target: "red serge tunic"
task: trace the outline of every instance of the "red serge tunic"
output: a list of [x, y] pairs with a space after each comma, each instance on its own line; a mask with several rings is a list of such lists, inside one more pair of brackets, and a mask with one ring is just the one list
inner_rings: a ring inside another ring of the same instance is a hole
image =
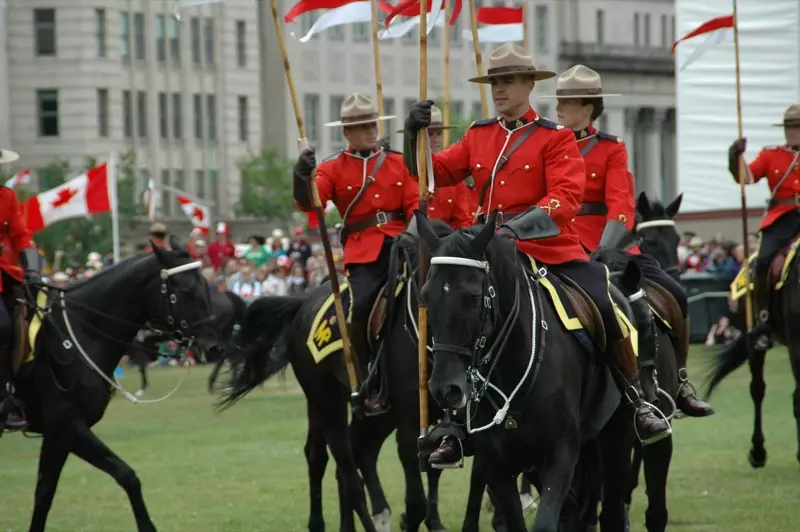
[[428, 218], [441, 220], [448, 224], [455, 230], [472, 225], [473, 211], [468, 208], [467, 187], [463, 182], [453, 186], [437, 188], [434, 193], [428, 204]]
[[[32, 237], [25, 224], [21, 209], [14, 190], [5, 186], [0, 186], [0, 270], [20, 283], [24, 278], [24, 272], [19, 262], [19, 255], [25, 249], [34, 248]], [[0, 276], [0, 294], [3, 290], [2, 279]]]
[[[400, 153], [389, 151], [376, 175], [371, 175], [380, 151], [372, 153], [365, 158], [351, 149], [337, 154], [317, 165], [316, 170], [316, 183], [322, 205], [332, 200], [342, 217], [363, 187], [367, 187], [361, 197], [351, 208], [346, 221], [351, 224], [380, 213], [402, 212], [406, 220], [391, 220], [380, 226], [373, 226], [349, 235], [344, 247], [344, 265], [374, 262], [378, 257], [385, 238], [398, 236], [405, 228], [419, 202], [418, 185], [407, 169]], [[298, 204], [298, 209], [308, 211]]]
[[539, 116], [530, 108], [525, 116], [511, 124], [514, 129], [509, 130], [501, 117], [473, 123], [461, 140], [433, 156], [434, 175], [438, 185], [447, 186], [461, 182], [471, 174], [479, 191], [491, 180], [494, 167], [526, 128], [536, 128], [509, 158], [507, 163], [498, 171], [489, 185], [480, 208], [482, 213], [497, 210], [510, 214], [517, 214], [535, 205], [547, 211], [561, 230], [561, 234], [552, 238], [530, 241], [517, 241], [517, 248], [538, 261], [547, 264], [558, 264], [574, 260], [589, 260], [570, 221], [576, 216], [583, 197], [585, 182], [585, 167], [572, 131]]
[[[795, 151], [785, 145], [783, 146], [769, 146], [762, 149], [755, 160], [748, 165], [751, 176], [754, 183], [763, 178], [767, 179], [770, 190], [774, 193], [774, 199], [778, 200], [795, 198], [800, 195], [800, 151]], [[798, 197], [794, 204], [779, 205], [769, 209], [762, 221], [759, 230], [765, 229], [786, 213], [798, 208], [800, 205]], [[776, 192], [774, 192], [780, 181], [784, 180]]]
[[[606, 223], [611, 220], [619, 221], [631, 230], [635, 222], [634, 181], [628, 166], [628, 156], [626, 146], [620, 137], [601, 132], [591, 127], [574, 132], [586, 167], [586, 184], [583, 201], [583, 205], [600, 204], [605, 206], [607, 214], [579, 214], [573, 223], [579, 234], [581, 243], [590, 253], [595, 251], [599, 245]], [[628, 253], [634, 255], [641, 254], [635, 245]]]

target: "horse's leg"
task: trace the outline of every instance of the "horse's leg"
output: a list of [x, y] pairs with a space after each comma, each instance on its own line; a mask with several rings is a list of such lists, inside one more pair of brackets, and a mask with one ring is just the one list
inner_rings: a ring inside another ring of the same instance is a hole
[[378, 477], [377, 466], [379, 454], [384, 441], [394, 429], [394, 420], [387, 414], [375, 417], [355, 418], [351, 422], [350, 435], [353, 454], [358, 468], [361, 472], [372, 506], [373, 522], [379, 531], [388, 531], [391, 527], [391, 510]]
[[[494, 496], [495, 514], [502, 514], [506, 532], [526, 532], [526, 525], [522, 510], [517, 483], [517, 476], [512, 474], [501, 467], [493, 467], [491, 461], [487, 460], [486, 467], [481, 466], [481, 473], [486, 481], [487, 488]], [[556, 514], [555, 520], [549, 528], [538, 528], [535, 523], [533, 531], [541, 531], [556, 532], [558, 528], [558, 514]], [[498, 525], [503, 526], [498, 522], [492, 522], [496, 531]], [[539, 514], [537, 514], [537, 524], [539, 521]]]
[[642, 462], [642, 450], [641, 446], [638, 442], [634, 442], [633, 454], [630, 471], [629, 484], [629, 489], [625, 501], [627, 507], [631, 507], [633, 493], [637, 488]]
[[754, 468], [761, 468], [766, 464], [767, 458], [767, 454], [764, 444], [764, 436], [762, 426], [762, 406], [766, 388], [766, 384], [764, 380], [764, 364], [766, 351], [759, 349], [753, 349], [749, 360], [749, 364], [751, 375], [750, 392], [755, 408], [754, 429], [751, 441], [752, 445], [749, 454], [748, 458], [750, 465]]
[[69, 452], [69, 437], [63, 432], [56, 435], [49, 432], [44, 435], [40, 453], [38, 475], [35, 493], [34, 509], [29, 530], [33, 532], [44, 532], [47, 517], [50, 510], [59, 479]]
[[481, 471], [481, 463], [480, 454], [476, 454], [473, 461], [470, 479], [470, 485], [466, 510], [464, 520], [462, 526], [462, 532], [479, 532], [479, 520], [481, 509], [481, 504], [486, 486], [485, 480]]
[[[539, 468], [542, 487], [539, 506], [531, 532], [557, 532], [563, 502], [572, 484], [572, 480], [579, 456], [579, 437], [576, 433], [574, 436], [566, 435], [554, 445], [551, 457]], [[504, 497], [510, 497], [516, 501], [517, 506], [519, 506], [519, 497], [515, 488], [513, 496], [495, 491], [499, 503]], [[513, 521], [507, 521], [509, 530], [516, 530], [516, 525], [512, 525]], [[494, 488], [488, 481], [487, 475], [487, 483], [492, 490]]]
[[320, 420], [311, 414], [311, 406], [309, 403], [308, 429], [307, 438], [304, 450], [308, 465], [310, 508], [308, 526], [309, 532], [324, 532], [325, 526], [322, 508], [322, 483], [329, 457], [327, 452], [326, 443], [320, 425]]
[[80, 423], [76, 427], [76, 436], [72, 446], [72, 452], [90, 464], [112, 476], [128, 496], [130, 501], [139, 532], [155, 532], [156, 528], [151, 520], [142, 496], [141, 483], [133, 469], [113, 452], [84, 424]]
[[427, 503], [419, 465], [418, 450], [418, 444], [419, 426], [402, 422], [398, 424], [396, 435], [398, 453], [404, 472], [406, 486], [405, 497], [406, 509], [402, 519], [405, 531], [416, 532], [425, 519], [427, 511]]
[[425, 520], [426, 526], [430, 532], [445, 532], [446, 530], [440, 518], [438, 507], [438, 503], [439, 481], [442, 473], [442, 469], [430, 468], [427, 473], [428, 483], [427, 512]]
[[615, 412], [600, 434], [600, 441], [602, 452], [602, 468], [603, 472], [602, 481], [602, 511], [599, 517], [600, 526], [602, 530], [623, 530], [625, 526], [625, 501], [626, 489], [629, 485], [630, 463], [633, 444], [632, 413], [627, 404], [622, 404]]
[[651, 532], [661, 532], [665, 530], [668, 522], [667, 495], [667, 479], [673, 451], [673, 442], [671, 437], [651, 445], [645, 446], [642, 450], [648, 506], [645, 515], [646, 531]]
[[790, 361], [795, 381], [795, 389], [793, 393], [793, 411], [796, 422], [798, 446], [798, 450], [795, 458], [800, 462], [800, 345], [795, 344], [789, 346], [790, 357]]
[[140, 388], [139, 392], [137, 392], [136, 396], [141, 396], [147, 388], [149, 383], [148, 384], [147, 369], [147, 361], [145, 360], [137, 364], [139, 368], [140, 378]]

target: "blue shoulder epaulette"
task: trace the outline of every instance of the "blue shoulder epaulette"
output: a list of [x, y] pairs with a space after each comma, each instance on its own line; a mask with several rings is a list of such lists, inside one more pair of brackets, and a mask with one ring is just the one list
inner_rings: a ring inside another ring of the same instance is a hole
[[608, 140], [617, 143], [622, 143], [623, 139], [621, 137], [611, 134], [599, 131], [597, 131], [596, 135], [599, 139]]
[[499, 120], [497, 116], [492, 118], [475, 121], [470, 125], [470, 128], [478, 126], [483, 126], [498, 123]]
[[564, 128], [564, 126], [546, 118], [539, 116], [534, 122], [538, 125], [544, 127], [555, 130], [559, 130]]

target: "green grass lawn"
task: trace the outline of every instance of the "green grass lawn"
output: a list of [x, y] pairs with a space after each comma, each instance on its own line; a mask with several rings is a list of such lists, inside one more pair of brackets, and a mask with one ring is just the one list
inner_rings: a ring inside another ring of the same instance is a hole
[[[304, 531], [308, 511], [306, 466], [303, 451], [306, 427], [304, 398], [294, 381], [272, 382], [223, 414], [214, 414], [205, 387], [206, 368], [194, 368], [181, 390], [169, 400], [155, 405], [132, 405], [118, 395], [96, 428], [97, 434], [138, 472], [152, 517], [160, 531]], [[765, 423], [769, 461], [765, 469], [753, 471], [746, 462], [752, 419], [746, 368], [732, 375], [712, 402], [718, 414], [705, 420], [682, 419], [675, 423], [675, 451], [669, 485], [670, 530], [697, 531], [797, 531], [800, 467], [795, 459], [796, 446], [791, 401], [793, 383], [785, 350], [774, 350], [767, 360], [768, 393], [765, 405]], [[136, 530], [126, 495], [111, 478], [71, 456], [63, 473], [50, 517], [48, 530], [58, 532]], [[0, 442], [0, 531], [26, 531], [32, 507], [40, 441], [7, 434]], [[442, 477], [440, 503], [443, 520], [450, 530], [460, 530], [466, 500], [469, 469], [447, 472]], [[395, 531], [402, 510], [404, 483], [392, 436], [380, 460], [380, 474], [394, 513]], [[338, 530], [338, 509], [332, 460], [324, 483], [324, 508], [328, 530]], [[183, 369], [153, 369], [149, 397], [164, 395], [181, 378]], [[643, 530], [644, 490], [636, 491], [632, 513], [635, 530]], [[707, 353], [697, 347], [692, 366], [696, 378], [705, 365]], [[138, 388], [138, 374], [128, 369], [122, 383], [129, 391]], [[489, 531], [488, 517], [484, 515], [482, 528]]]

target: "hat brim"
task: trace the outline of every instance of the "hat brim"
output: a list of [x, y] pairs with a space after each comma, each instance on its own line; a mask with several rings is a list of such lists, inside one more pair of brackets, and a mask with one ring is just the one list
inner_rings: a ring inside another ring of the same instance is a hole
[[552, 78], [557, 75], [555, 72], [543, 70], [534, 70], [536, 71], [518, 72], [504, 72], [489, 74], [468, 79], [469, 82], [478, 83], [491, 83], [492, 80], [499, 78], [517, 76], [532, 79], [535, 81], [539, 81]]
[[375, 122], [391, 119], [397, 117], [394, 115], [390, 115], [386, 116], [380, 116], [373, 118], [358, 121], [348, 122], [337, 121], [324, 124], [324, 127], [332, 127], [341, 126], [346, 127], [365, 124], [372, 123], [377, 123]]
[[800, 120], [793, 120], [787, 122], [785, 121], [781, 123], [772, 124], [773, 127], [800, 127]]
[[10, 150], [3, 149], [0, 153], [0, 164], [4, 164], [13, 162], [19, 160], [20, 157], [18, 153]]
[[578, 94], [562, 95], [554, 94], [538, 96], [540, 98], [566, 99], [585, 98], [594, 98], [617, 97], [622, 95], [620, 94], [614, 94], [616, 93], [606, 94], [603, 93], [599, 94]]

